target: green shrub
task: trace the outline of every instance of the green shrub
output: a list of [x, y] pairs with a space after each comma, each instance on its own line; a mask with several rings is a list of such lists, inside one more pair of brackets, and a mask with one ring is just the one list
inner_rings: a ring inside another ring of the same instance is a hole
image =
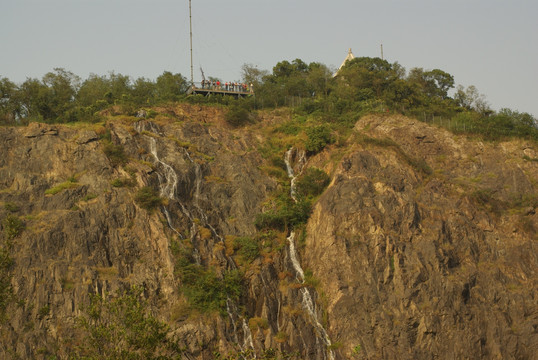
[[183, 255], [179, 258], [176, 268], [181, 280], [181, 290], [187, 298], [192, 307], [202, 312], [209, 312], [218, 311], [222, 314], [226, 314], [226, 302], [228, 298], [234, 301], [239, 300], [242, 290], [242, 277], [238, 270], [224, 272], [223, 276], [219, 277], [213, 269], [206, 269], [202, 266], [194, 263], [192, 257]]
[[2, 324], [5, 319], [5, 311], [12, 298], [11, 276], [10, 272], [13, 264], [13, 260], [10, 255], [9, 248], [4, 247], [0, 245], [0, 324]]
[[24, 230], [25, 226], [24, 222], [17, 216], [10, 214], [3, 219], [2, 224], [3, 229], [5, 236], [8, 240], [12, 240], [16, 237]]
[[277, 132], [289, 135], [298, 135], [301, 130], [301, 126], [295, 121], [288, 121], [276, 127], [273, 131], [273, 132]]
[[233, 240], [233, 247], [236, 252], [240, 255], [242, 259], [248, 262], [251, 262], [260, 256], [260, 246], [257, 240], [249, 237], [240, 237]]
[[265, 229], [270, 228], [282, 230], [286, 229], [289, 226], [295, 226], [306, 223], [312, 210], [311, 201], [303, 198], [296, 202], [287, 197], [281, 196], [277, 199], [275, 208], [272, 209], [264, 213], [260, 214], [256, 217], [255, 224], [258, 229]]
[[135, 181], [133, 179], [129, 178], [120, 178], [113, 180], [111, 183], [112, 186], [117, 188], [124, 187], [132, 187], [135, 185]]
[[457, 133], [468, 133], [477, 135], [489, 140], [497, 140], [505, 138], [514, 137], [524, 138], [538, 140], [538, 129], [535, 123], [533, 116], [527, 113], [522, 113], [508, 109], [502, 109], [497, 113], [486, 115], [471, 111], [466, 111], [458, 114], [451, 119], [451, 130]]
[[250, 122], [250, 114], [248, 110], [240, 106], [234, 105], [233, 104], [225, 115], [225, 119], [227, 123], [234, 127], [239, 127], [245, 125]]
[[304, 272], [304, 284], [309, 287], [314, 288], [315, 288], [320, 285], [320, 280], [314, 277], [313, 273], [311, 270], [307, 269]]
[[66, 189], [74, 188], [75, 187], [79, 186], [79, 185], [74, 177], [70, 177], [68, 180], [62, 183], [56, 185], [51, 188], [46, 190], [45, 193], [46, 194], [50, 195], [54, 195]]
[[495, 191], [491, 189], [480, 189], [472, 192], [470, 196], [471, 200], [476, 204], [487, 209], [496, 215], [501, 215], [502, 211], [506, 209], [507, 205], [506, 203], [498, 199], [494, 195]]
[[103, 150], [105, 154], [113, 166], [124, 165], [129, 161], [126, 155], [122, 146], [120, 145], [115, 145], [111, 142], [105, 141], [104, 145]]
[[124, 185], [122, 179], [116, 179], [112, 181], [111, 184], [114, 187], [123, 187]]
[[20, 207], [16, 204], [9, 202], [8, 202], [4, 204], [4, 209], [9, 212], [13, 213], [14, 212], [18, 212], [20, 209]]
[[39, 319], [42, 319], [48, 315], [50, 311], [50, 306], [48, 305], [46, 305], [39, 309], [38, 314]]
[[182, 351], [172, 336], [168, 326], [151, 315], [148, 304], [143, 298], [143, 292], [141, 288], [134, 287], [120, 296], [112, 296], [102, 297], [98, 295], [91, 295], [90, 306], [83, 308], [83, 314], [77, 318], [77, 325], [83, 332], [84, 338], [74, 350], [75, 358], [92, 359], [155, 359], [176, 358]]
[[145, 186], [138, 190], [135, 196], [135, 202], [141, 207], [147, 210], [151, 211], [159, 206], [163, 204], [163, 200], [154, 189], [148, 186]]
[[97, 198], [97, 195], [95, 194], [88, 194], [82, 198], [83, 199], [81, 200], [86, 202], [91, 200]]
[[330, 183], [330, 179], [329, 175], [322, 170], [317, 168], [307, 168], [304, 172], [298, 179], [296, 183], [296, 187], [298, 195], [305, 197], [314, 197], [320, 195], [329, 184]]
[[313, 154], [317, 153], [324, 149], [328, 144], [331, 144], [335, 141], [328, 126], [323, 124], [313, 127], [307, 129], [306, 132], [308, 138], [307, 139], [305, 146], [306, 151]]

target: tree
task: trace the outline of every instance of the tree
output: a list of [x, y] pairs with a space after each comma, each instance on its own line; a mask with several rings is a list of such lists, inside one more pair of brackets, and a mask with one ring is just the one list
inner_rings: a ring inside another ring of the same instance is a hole
[[18, 116], [20, 112], [20, 106], [17, 100], [17, 86], [7, 78], [0, 78], [0, 125], [14, 125], [18, 120]]
[[78, 323], [85, 336], [82, 345], [77, 346], [75, 352], [78, 357], [88, 359], [147, 359], [180, 358], [181, 350], [176, 341], [171, 338], [170, 329], [166, 324], [158, 320], [149, 313], [148, 305], [146, 301], [142, 299], [142, 289], [134, 286], [131, 290], [119, 296], [112, 296], [102, 297], [94, 294], [91, 298], [90, 305], [83, 310], [83, 314], [77, 318]]
[[267, 77], [266, 80], [277, 85], [277, 89], [285, 96], [289, 96], [308, 97], [312, 95], [313, 91], [306, 79], [309, 72], [309, 66], [300, 59], [296, 59], [291, 62], [285, 60], [278, 63], [274, 66], [272, 75]]
[[308, 70], [308, 65], [300, 59], [294, 59], [291, 64], [289, 61], [285, 60], [278, 63], [273, 67], [273, 76], [277, 78], [288, 77], [298, 73], [306, 73]]
[[155, 94], [158, 100], [163, 101], [175, 101], [179, 99], [182, 94], [186, 91], [188, 86], [187, 81], [180, 73], [174, 74], [168, 71], [166, 71], [157, 78], [155, 86]]
[[305, 145], [305, 149], [310, 153], [314, 154], [319, 152], [325, 148], [325, 146], [334, 142], [334, 139], [328, 126], [324, 124], [308, 128], [306, 131], [307, 136], [307, 140]]
[[446, 99], [448, 96], [448, 91], [454, 87], [454, 77], [451, 75], [439, 69], [435, 69], [425, 73], [426, 82], [428, 83], [430, 92], [432, 95], [436, 95], [441, 97], [442, 99]]
[[382, 98], [384, 92], [392, 81], [396, 80], [398, 78], [398, 74], [393, 69], [391, 64], [385, 60], [379, 58], [359, 57], [349, 61], [345, 65], [340, 71], [338, 77], [341, 83], [340, 86], [345, 85], [358, 89], [368, 88], [373, 90], [373, 91], [378, 98]]
[[132, 88], [131, 85], [131, 80], [129, 76], [113, 73], [115, 72], [110, 72], [109, 75], [110, 86], [110, 90], [106, 95], [105, 93], [105, 98], [111, 103], [119, 101], [122, 102], [129, 101]]
[[266, 70], [262, 70], [258, 69], [255, 65], [249, 64], [244, 64], [242, 67], [242, 78], [245, 83], [249, 84], [253, 84], [255, 89], [258, 89], [263, 83], [265, 77], [269, 75], [269, 72]]
[[148, 105], [152, 103], [155, 98], [156, 91], [155, 87], [155, 83], [145, 78], [141, 77], [134, 81], [131, 91], [130, 95], [130, 100], [136, 104], [140, 104], [140, 105], [144, 104]]
[[43, 84], [48, 88], [47, 107], [49, 111], [42, 113], [43, 119], [46, 121], [70, 121], [77, 120], [67, 116], [74, 107], [75, 96], [80, 86], [80, 78], [71, 72], [67, 71], [62, 68], [55, 68], [53, 72], [46, 73], [42, 80]]
[[95, 105], [99, 101], [105, 100], [105, 96], [107, 92], [111, 92], [112, 88], [111, 80], [104, 76], [99, 76], [95, 74], [91, 74], [81, 85], [78, 92], [76, 97], [78, 103], [82, 106], [88, 106]]
[[324, 65], [320, 63], [313, 62], [308, 65], [308, 73], [306, 79], [307, 84], [313, 91], [316, 94], [327, 96], [328, 92], [329, 86], [328, 84], [332, 77], [331, 71]]
[[410, 108], [416, 107], [422, 104], [423, 100], [420, 94], [420, 87], [416, 83], [412, 83], [408, 81], [401, 79], [397, 79], [389, 84], [385, 92], [385, 99], [391, 107], [399, 107], [403, 111]]
[[28, 78], [19, 86], [19, 90], [17, 94], [18, 101], [20, 105], [20, 117], [26, 119], [42, 120], [52, 118], [52, 111], [50, 107], [50, 95], [49, 88], [37, 79]]
[[466, 108], [470, 110], [472, 109], [482, 114], [490, 114], [491, 110], [487, 101], [486, 100], [484, 95], [479, 93], [478, 89], [473, 85], [468, 86], [465, 90], [462, 85], [458, 85], [454, 97], [455, 101], [461, 106]]
[[237, 127], [245, 125], [250, 121], [250, 114], [248, 110], [243, 106], [236, 105], [232, 105], [229, 109], [225, 115], [225, 119], [227, 123], [234, 127]]

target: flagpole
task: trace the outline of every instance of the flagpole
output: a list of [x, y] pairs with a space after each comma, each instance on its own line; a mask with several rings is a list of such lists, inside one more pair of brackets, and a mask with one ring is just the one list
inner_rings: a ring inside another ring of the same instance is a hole
[[189, 10], [190, 30], [190, 60], [191, 70], [190, 68], [191, 76], [191, 86], [194, 86], [193, 75], [193, 57], [192, 38], [192, 19], [191, 4], [191, 0], [189, 0]]

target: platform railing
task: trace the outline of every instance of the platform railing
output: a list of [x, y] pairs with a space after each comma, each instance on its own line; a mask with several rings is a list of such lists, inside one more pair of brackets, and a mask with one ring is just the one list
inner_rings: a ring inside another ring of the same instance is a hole
[[214, 82], [204, 82], [206, 83], [198, 82], [193, 82], [193, 90], [199, 90], [214, 91], [234, 93], [247, 94], [253, 94], [254, 92], [252, 86], [245, 84], [236, 84], [238, 83], [232, 84], [228, 83], [228, 85], [221, 83], [218, 85]]

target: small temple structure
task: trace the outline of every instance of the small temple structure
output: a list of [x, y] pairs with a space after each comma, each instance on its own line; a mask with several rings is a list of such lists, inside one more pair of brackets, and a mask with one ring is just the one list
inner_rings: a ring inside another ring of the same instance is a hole
[[352, 49], [350, 48], [349, 47], [348, 54], [338, 69], [333, 76], [334, 77], [336, 77], [340, 71], [345, 65], [347, 62], [355, 58], [355, 57], [352, 52]]

